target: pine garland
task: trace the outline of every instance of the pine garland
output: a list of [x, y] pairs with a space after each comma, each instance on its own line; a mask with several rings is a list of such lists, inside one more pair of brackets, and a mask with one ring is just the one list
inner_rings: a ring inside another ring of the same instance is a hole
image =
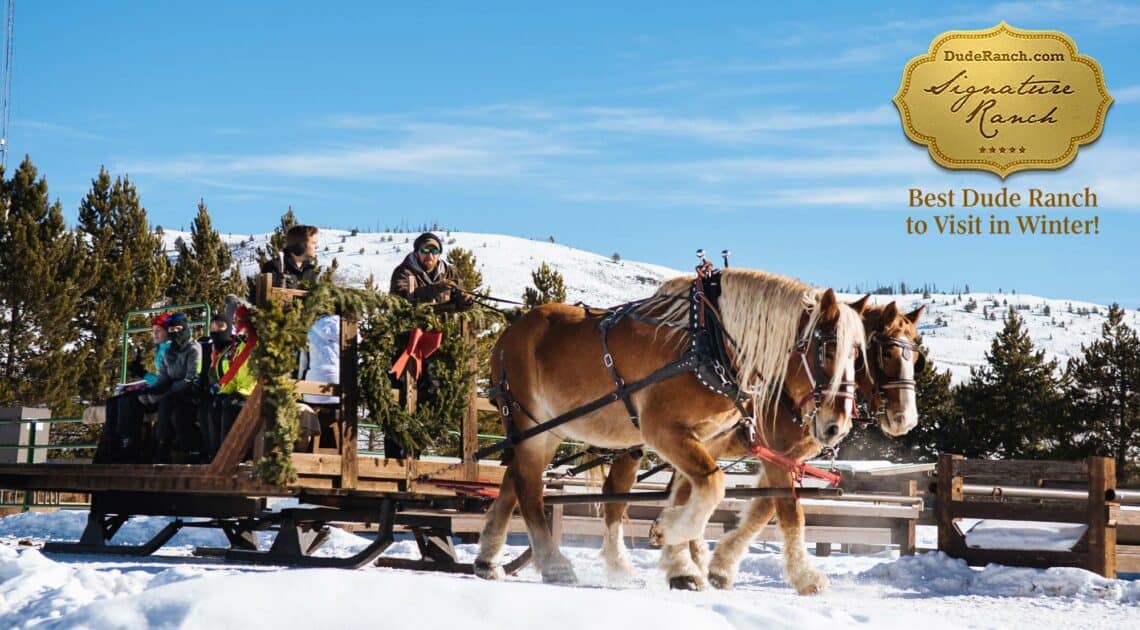
[[[259, 336], [253, 354], [253, 370], [263, 378], [265, 399], [274, 409], [273, 421], [265, 433], [270, 443], [268, 454], [257, 463], [264, 482], [278, 485], [294, 482], [298, 476], [290, 461], [293, 447], [299, 436], [299, 420], [292, 379], [297, 367], [297, 350], [306, 346], [308, 331], [317, 318], [334, 312], [361, 323], [360, 365], [357, 385], [361, 401], [384, 431], [398, 435], [411, 453], [438, 445], [466, 410], [467, 398], [475, 376], [468, 368], [470, 356], [478, 350], [461, 339], [462, 322], [467, 321], [472, 330], [485, 330], [500, 319], [496, 312], [481, 309], [446, 315], [439, 314], [430, 306], [413, 306], [402, 298], [367, 290], [341, 287], [323, 281], [302, 300], [285, 309], [275, 303], [255, 310], [253, 322]], [[404, 349], [405, 333], [417, 325], [424, 330], [443, 330], [444, 336], [442, 346], [431, 359], [440, 385], [435, 400], [420, 405], [415, 414], [408, 414], [391, 395], [391, 384], [387, 372], [397, 354]]]

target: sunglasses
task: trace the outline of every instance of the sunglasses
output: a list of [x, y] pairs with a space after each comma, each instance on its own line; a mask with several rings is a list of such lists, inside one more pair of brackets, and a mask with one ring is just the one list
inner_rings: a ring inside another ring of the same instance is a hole
[[438, 255], [442, 252], [440, 248], [432, 247], [422, 247], [418, 250], [420, 254], [431, 255]]

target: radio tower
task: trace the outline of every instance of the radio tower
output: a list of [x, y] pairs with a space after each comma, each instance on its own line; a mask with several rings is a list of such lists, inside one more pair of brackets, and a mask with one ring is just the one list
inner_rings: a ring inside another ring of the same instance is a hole
[[3, 13], [4, 23], [2, 82], [0, 86], [2, 99], [0, 117], [0, 166], [6, 167], [9, 144], [9, 117], [11, 106], [11, 88], [13, 53], [14, 17], [14, 0], [5, 0]]

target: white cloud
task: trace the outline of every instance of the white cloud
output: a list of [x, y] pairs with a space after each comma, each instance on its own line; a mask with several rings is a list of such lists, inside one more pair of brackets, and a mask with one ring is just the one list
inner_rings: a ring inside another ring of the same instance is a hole
[[1134, 85], [1110, 91], [1115, 103], [1120, 104], [1125, 104], [1140, 103], [1140, 85]]
[[43, 132], [47, 134], [87, 140], [104, 140], [107, 138], [99, 134], [76, 128], [55, 123], [32, 120], [18, 120], [13, 123], [12, 127], [28, 129], [34, 132]]

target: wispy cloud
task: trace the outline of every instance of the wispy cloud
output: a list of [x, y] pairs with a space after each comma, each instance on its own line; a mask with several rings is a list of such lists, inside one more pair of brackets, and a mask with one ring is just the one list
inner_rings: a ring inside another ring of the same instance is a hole
[[1131, 104], [1140, 102], [1140, 85], [1134, 85], [1110, 91], [1116, 104]]
[[93, 140], [106, 140], [106, 137], [96, 133], [60, 124], [50, 122], [31, 120], [18, 120], [13, 122], [13, 128], [21, 128], [33, 131], [32, 132], [78, 139]]

